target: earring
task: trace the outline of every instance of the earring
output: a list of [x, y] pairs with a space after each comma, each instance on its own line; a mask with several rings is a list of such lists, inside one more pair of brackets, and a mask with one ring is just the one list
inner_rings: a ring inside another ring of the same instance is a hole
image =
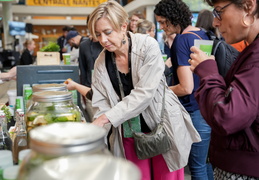
[[[252, 16], [253, 18], [252, 22], [249, 22], [245, 20], [246, 16], [248, 16], [248, 14], [245, 14], [242, 19], [242, 21], [245, 26], [248, 27], [254, 24], [255, 21], [255, 16]], [[249, 17], [251, 17], [249, 16]], [[249, 18], [250, 19], [250, 18]], [[250, 20], [249, 21], [250, 21]]]
[[125, 34], [123, 35], [122, 44], [126, 44]]

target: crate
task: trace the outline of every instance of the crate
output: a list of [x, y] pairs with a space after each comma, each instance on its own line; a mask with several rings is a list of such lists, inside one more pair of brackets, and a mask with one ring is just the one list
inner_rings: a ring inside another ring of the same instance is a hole
[[37, 65], [60, 65], [60, 56], [59, 52], [37, 52]]

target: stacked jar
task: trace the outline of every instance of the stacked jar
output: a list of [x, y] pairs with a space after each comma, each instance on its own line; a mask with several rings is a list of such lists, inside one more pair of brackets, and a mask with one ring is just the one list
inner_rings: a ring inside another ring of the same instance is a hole
[[137, 167], [131, 163], [123, 159], [119, 159], [112, 156], [106, 147], [105, 141], [104, 140], [106, 133], [105, 129], [89, 123], [79, 123], [67, 122], [65, 123], [57, 123], [32, 129], [30, 132], [30, 139], [31, 153], [23, 161], [20, 168], [17, 180], [52, 180], [61, 179], [59, 180], [72, 179], [85, 180], [90, 179], [101, 180], [105, 179], [122, 180], [140, 180], [140, 173]]

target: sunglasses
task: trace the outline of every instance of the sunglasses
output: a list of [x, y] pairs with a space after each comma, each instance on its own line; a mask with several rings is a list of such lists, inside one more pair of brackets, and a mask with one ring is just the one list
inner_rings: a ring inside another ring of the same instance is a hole
[[221, 15], [223, 11], [223, 9], [227, 8], [228, 6], [232, 4], [232, 2], [230, 2], [230, 3], [226, 5], [221, 8], [218, 7], [214, 8], [212, 12], [214, 16], [215, 17], [219, 20], [221, 21], [222, 20]]

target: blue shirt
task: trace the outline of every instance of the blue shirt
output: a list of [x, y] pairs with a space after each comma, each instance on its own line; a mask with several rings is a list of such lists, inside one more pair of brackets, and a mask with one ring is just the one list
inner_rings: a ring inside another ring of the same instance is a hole
[[[205, 32], [201, 30], [199, 31], [191, 31], [198, 35], [190, 34], [189, 33], [185, 34], [178, 34], [175, 38], [173, 44], [171, 48], [171, 59], [173, 67], [173, 85], [175, 85], [179, 84], [179, 80], [177, 74], [177, 70], [178, 66], [189, 66], [191, 65], [187, 62], [189, 61], [191, 52], [190, 49], [194, 44], [194, 39], [201, 39], [197, 36], [201, 36], [200, 37], [205, 40], [209, 40], [209, 39]], [[190, 112], [200, 109], [199, 108], [197, 101], [195, 100], [194, 93], [199, 86], [199, 77], [195, 74], [193, 74], [194, 88], [192, 92], [192, 94], [180, 97], [179, 98], [179, 99], [182, 104], [186, 109], [189, 113]]]

